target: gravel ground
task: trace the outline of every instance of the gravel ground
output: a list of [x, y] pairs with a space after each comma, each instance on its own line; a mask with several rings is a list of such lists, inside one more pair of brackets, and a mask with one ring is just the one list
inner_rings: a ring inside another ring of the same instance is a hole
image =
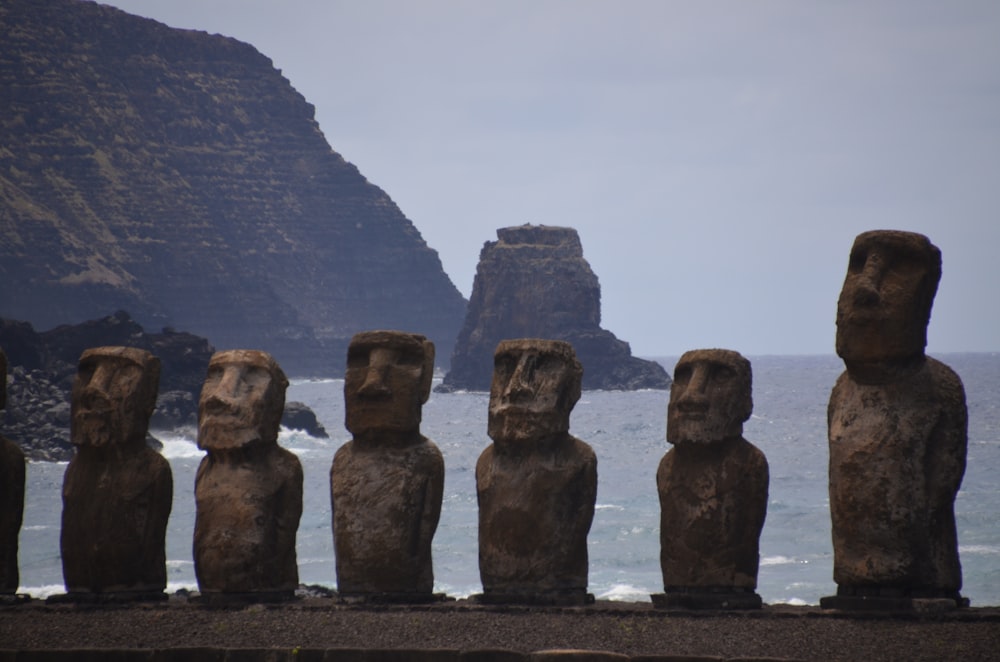
[[0, 650], [32, 650], [86, 648], [168, 648], [191, 647], [244, 648], [403, 648], [499, 649], [527, 652], [556, 648], [602, 650], [634, 655], [642, 654], [788, 658], [806, 660], [1000, 660], [1000, 608], [980, 608], [925, 618], [843, 617], [811, 607], [768, 606], [757, 612], [736, 613], [655, 611], [649, 604], [603, 603], [577, 608], [486, 607], [459, 600], [425, 607], [340, 605], [331, 599], [305, 599], [282, 605], [210, 607], [173, 599], [168, 603], [127, 606], [92, 606], [48, 605], [39, 601], [15, 607], [0, 607]]

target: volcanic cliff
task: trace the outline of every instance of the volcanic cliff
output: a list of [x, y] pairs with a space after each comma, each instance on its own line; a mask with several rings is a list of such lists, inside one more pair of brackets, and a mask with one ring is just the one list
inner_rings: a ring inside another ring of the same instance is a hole
[[176, 29], [105, 6], [77, 0], [3, 0], [0, 11], [0, 316], [28, 321], [40, 328], [92, 319], [126, 308], [145, 328], [176, 327], [203, 336], [218, 348], [255, 348], [271, 351], [289, 374], [339, 374], [351, 334], [364, 329], [393, 328], [422, 333], [434, 341], [442, 358], [448, 357], [465, 311], [465, 300], [444, 273], [439, 258], [390, 198], [330, 147], [314, 119], [314, 110], [263, 54], [246, 44], [223, 36]]
[[518, 338], [545, 338], [571, 342], [584, 368], [583, 385], [585, 389], [629, 390], [670, 388], [671, 379], [659, 363], [632, 357], [629, 345], [601, 327], [600, 290], [598, 279], [585, 259], [578, 234], [574, 228], [526, 225], [498, 229], [498, 242], [486, 242], [481, 252], [465, 322], [457, 338], [449, 372], [437, 390], [489, 390], [492, 376], [494, 351], [500, 340]]

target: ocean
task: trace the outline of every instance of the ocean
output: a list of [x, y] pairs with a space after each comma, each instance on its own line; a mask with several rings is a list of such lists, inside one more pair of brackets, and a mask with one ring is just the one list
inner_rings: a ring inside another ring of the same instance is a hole
[[[816, 605], [821, 597], [834, 594], [827, 480], [826, 408], [830, 390], [844, 366], [832, 356], [752, 356], [754, 413], [744, 428], [744, 436], [764, 452], [770, 465], [769, 506], [761, 540], [758, 591], [766, 604]], [[589, 590], [599, 599], [648, 602], [650, 593], [663, 591], [659, 563], [659, 505], [655, 482], [656, 467], [668, 447], [664, 437], [668, 391], [610, 392], [585, 390], [571, 417], [571, 433], [592, 445], [598, 457], [598, 492], [596, 512], [589, 536]], [[965, 594], [974, 606], [1000, 605], [1000, 353], [935, 355], [963, 377], [969, 409], [968, 465], [956, 509]], [[433, 543], [435, 590], [459, 598], [482, 591], [478, 575], [475, 461], [490, 441], [486, 434], [488, 393], [432, 394], [423, 411], [422, 432], [440, 447], [446, 463], [445, 493], [440, 523]], [[350, 438], [344, 427], [343, 379], [293, 380], [287, 398], [311, 405], [332, 438], [317, 440], [299, 431], [282, 430], [278, 443], [298, 454], [305, 471], [304, 509], [296, 543], [301, 583], [335, 587], [328, 472], [336, 449]], [[35, 463], [29, 464], [25, 514], [20, 540], [20, 591], [41, 598], [63, 590], [59, 545], [62, 479], [67, 463]], [[191, 550], [195, 510], [193, 493], [195, 472], [203, 453], [196, 448], [193, 433], [157, 433], [174, 473], [174, 500], [167, 537], [168, 590], [197, 589]], [[676, 357], [659, 359], [671, 373]]]

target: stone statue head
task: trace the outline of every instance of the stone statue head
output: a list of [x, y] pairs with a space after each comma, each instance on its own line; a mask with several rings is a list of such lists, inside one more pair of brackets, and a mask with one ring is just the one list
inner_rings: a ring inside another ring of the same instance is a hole
[[909, 232], [881, 230], [862, 233], [855, 240], [850, 257], [848, 270], [838, 302], [836, 352], [847, 364], [873, 364], [903, 360], [923, 356], [926, 340], [926, 331], [941, 272], [941, 253], [924, 235]]
[[435, 351], [433, 343], [422, 335], [395, 331], [376, 330], [356, 334], [349, 345], [344, 390], [346, 427], [357, 439], [390, 443], [414, 440], [419, 433], [423, 405], [429, 397], [433, 375]]
[[703, 349], [685, 352], [675, 366], [668, 407], [667, 426], [667, 441], [672, 444], [696, 443], [705, 444], [742, 436], [743, 424], [753, 412], [751, 363], [737, 352], [723, 349]]
[[2, 379], [0, 379], [0, 410], [4, 409], [6, 405], [6, 395], [7, 373], [7, 358], [5, 353], [0, 348], [0, 373], [2, 373]]
[[144, 444], [149, 422], [156, 403], [160, 373], [160, 360], [147, 351], [129, 347], [99, 347], [84, 350], [79, 361], [77, 374], [72, 388], [71, 407], [71, 442], [78, 446], [100, 447], [124, 444]]
[[501, 341], [496, 348], [489, 406], [488, 433], [491, 439], [501, 443], [542, 441], [568, 433], [570, 414], [581, 394], [583, 368], [569, 342], [539, 339], [515, 339]]
[[228, 350], [213, 354], [200, 396], [198, 442], [199, 448], [210, 451], [242, 449], [251, 446], [276, 443], [284, 406], [288, 380], [278, 364], [268, 353], [256, 350]]

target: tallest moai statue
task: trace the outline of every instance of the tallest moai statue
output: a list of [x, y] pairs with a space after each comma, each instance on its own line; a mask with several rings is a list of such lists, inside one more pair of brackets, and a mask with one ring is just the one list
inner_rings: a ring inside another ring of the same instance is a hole
[[847, 366], [832, 391], [828, 412], [830, 464], [829, 483], [834, 552], [834, 579], [838, 585], [837, 596], [822, 599], [824, 608], [912, 608], [914, 599], [943, 599], [966, 605], [960, 595], [961, 575], [953, 504], [964, 473], [967, 444], [967, 412], [962, 381], [949, 367], [925, 355], [926, 330], [941, 271], [941, 252], [924, 235], [895, 231], [869, 231], [856, 237], [838, 306], [836, 350]]

